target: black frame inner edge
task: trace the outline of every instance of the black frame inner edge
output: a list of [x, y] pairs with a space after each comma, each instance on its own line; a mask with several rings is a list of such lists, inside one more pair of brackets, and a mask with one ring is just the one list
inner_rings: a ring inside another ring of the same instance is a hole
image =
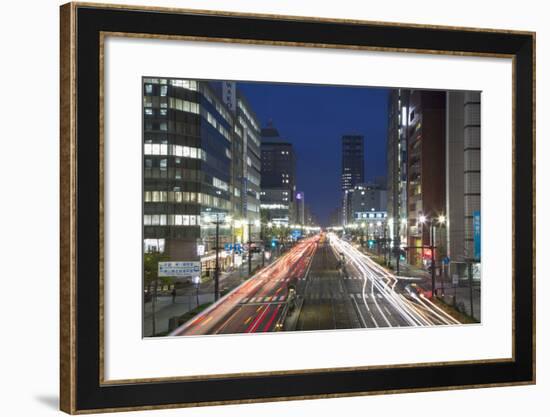
[[[533, 282], [533, 107], [533, 39], [529, 35], [366, 24], [352, 24], [340, 22], [317, 22], [258, 17], [176, 13], [77, 6], [77, 186], [77, 239], [77, 379], [76, 394], [77, 410], [155, 406], [175, 404], [253, 400], [287, 397], [319, 396], [397, 390], [405, 391], [463, 386], [519, 383], [533, 381], [533, 314], [532, 310]], [[101, 31], [184, 36], [367, 46], [385, 48], [411, 48], [420, 50], [458, 51], [487, 54], [512, 54], [516, 56], [515, 187], [515, 276], [515, 361], [508, 362], [307, 373], [185, 381], [124, 384], [103, 386], [99, 385], [99, 210], [99, 43]]]

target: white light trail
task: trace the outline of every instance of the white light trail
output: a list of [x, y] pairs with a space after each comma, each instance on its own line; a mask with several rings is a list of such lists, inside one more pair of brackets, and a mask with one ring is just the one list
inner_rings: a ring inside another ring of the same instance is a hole
[[[374, 312], [370, 308], [367, 302], [367, 284], [370, 280], [370, 293], [377, 311], [387, 326], [392, 327], [400, 324], [394, 318], [395, 314], [411, 326], [428, 326], [440, 324], [450, 325], [461, 323], [429, 300], [417, 298], [416, 302], [405, 297], [394, 289], [399, 281], [397, 277], [376, 263], [366, 255], [352, 245], [331, 233], [329, 241], [338, 258], [342, 253], [346, 259], [359, 273], [363, 280], [362, 293], [363, 302], [377, 328], [379, 324], [374, 317]], [[387, 314], [383, 312], [377, 300], [376, 291], [381, 295], [384, 302], [383, 307]]]

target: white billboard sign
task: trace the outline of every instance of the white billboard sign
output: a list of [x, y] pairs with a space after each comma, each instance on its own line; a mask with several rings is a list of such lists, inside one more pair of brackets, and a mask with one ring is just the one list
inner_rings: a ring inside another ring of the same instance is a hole
[[158, 262], [158, 277], [187, 277], [200, 276], [201, 272], [201, 262], [197, 261], [179, 261], [174, 262]]

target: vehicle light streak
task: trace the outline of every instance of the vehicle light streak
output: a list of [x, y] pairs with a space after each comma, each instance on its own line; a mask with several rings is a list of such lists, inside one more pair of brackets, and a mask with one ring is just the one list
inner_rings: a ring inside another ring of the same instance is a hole
[[[186, 323], [176, 329], [170, 334], [170, 336], [215, 334], [225, 332], [256, 332], [260, 327], [265, 331], [271, 331], [271, 324], [277, 317], [280, 307], [272, 307], [274, 302], [284, 295], [291, 282], [304, 276], [316, 249], [319, 236], [315, 235], [299, 242], [286, 253], [274, 262], [263, 269]], [[242, 317], [247, 311], [241, 309], [251, 301], [261, 304], [249, 320]], [[270, 313], [268, 326], [261, 327], [266, 315], [275, 309], [277, 313]]]
[[[370, 280], [370, 294], [372, 302], [387, 328], [400, 324], [394, 318], [395, 313], [410, 326], [428, 326], [438, 324], [452, 325], [461, 323], [429, 300], [423, 298], [415, 297], [414, 301], [406, 298], [396, 290], [396, 286], [399, 281], [399, 277], [397, 277], [377, 264], [365, 254], [347, 242], [339, 238], [335, 235], [331, 235], [330, 242], [336, 255], [343, 254], [346, 260], [360, 275], [363, 280], [362, 293], [363, 302], [377, 328], [380, 324], [376, 320], [367, 300], [367, 284]], [[383, 311], [377, 299], [378, 293], [384, 301]]]

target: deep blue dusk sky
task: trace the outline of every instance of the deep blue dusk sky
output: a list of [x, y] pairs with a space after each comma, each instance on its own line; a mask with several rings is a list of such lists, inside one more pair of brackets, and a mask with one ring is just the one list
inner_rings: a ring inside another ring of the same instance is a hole
[[340, 185], [341, 163], [341, 137], [345, 134], [361, 134], [365, 136], [365, 175], [367, 181], [386, 174], [387, 103], [389, 90], [378, 88], [320, 86], [262, 83], [251, 83], [239, 82], [238, 86], [248, 100], [264, 127], [271, 119], [281, 136], [294, 144], [297, 160], [297, 191], [305, 191], [305, 199], [322, 225], [327, 225], [330, 212], [338, 206], [341, 196]]

